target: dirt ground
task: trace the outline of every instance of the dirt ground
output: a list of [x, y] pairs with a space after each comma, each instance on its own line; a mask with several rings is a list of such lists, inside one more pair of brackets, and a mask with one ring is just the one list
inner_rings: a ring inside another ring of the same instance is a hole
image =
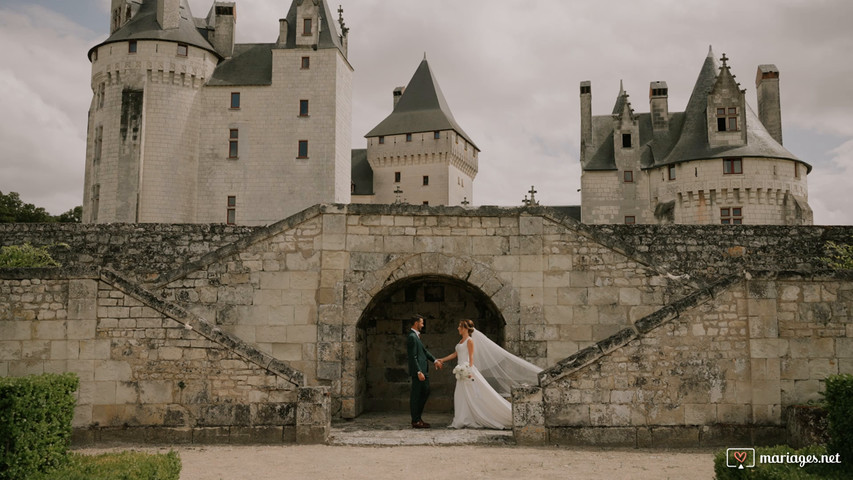
[[[474, 446], [412, 446], [378, 447], [324, 446], [190, 446], [174, 448], [179, 452], [183, 466], [180, 480], [268, 480], [291, 479], [398, 479], [402, 478], [471, 480], [476, 479], [616, 479], [659, 480], [672, 479], [713, 480], [713, 452], [709, 450], [625, 450], [545, 447], [541, 448]], [[90, 454], [131, 449], [126, 447], [113, 449], [84, 449], [77, 452]], [[135, 448], [142, 451], [167, 452], [170, 448]]]

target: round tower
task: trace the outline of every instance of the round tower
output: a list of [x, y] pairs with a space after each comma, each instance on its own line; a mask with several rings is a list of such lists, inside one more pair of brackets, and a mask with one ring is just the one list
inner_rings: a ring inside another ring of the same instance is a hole
[[212, 46], [198, 31], [186, 0], [143, 0], [141, 4], [124, 0], [112, 0], [112, 8], [119, 16], [110, 20], [111, 37], [90, 50], [93, 98], [90, 109], [85, 181], [83, 221], [89, 223], [162, 221], [174, 223], [194, 222], [195, 214], [199, 119], [201, 112], [201, 89], [210, 77], [220, 58]]

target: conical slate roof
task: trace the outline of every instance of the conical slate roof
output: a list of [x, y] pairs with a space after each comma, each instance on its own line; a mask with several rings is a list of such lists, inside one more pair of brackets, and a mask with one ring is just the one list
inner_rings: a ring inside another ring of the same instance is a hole
[[461, 128], [453, 117], [442, 92], [432, 72], [426, 59], [423, 59], [393, 111], [388, 117], [368, 133], [365, 138], [444, 130], [453, 130], [467, 141], [475, 148], [479, 149], [465, 132]]
[[218, 55], [213, 47], [198, 30], [187, 0], [181, 0], [180, 7], [180, 17], [179, 28], [164, 30], [157, 21], [157, 0], [142, 0], [139, 10], [130, 21], [116, 31], [102, 43], [89, 50], [89, 58], [91, 58], [92, 51], [99, 47], [107, 44], [132, 40], [162, 40], [183, 43], [201, 48]]
[[[670, 112], [669, 129], [656, 132], [652, 127], [651, 113], [636, 114], [640, 132], [639, 142], [642, 146], [641, 161], [643, 168], [648, 168], [694, 160], [728, 157], [763, 157], [787, 159], [801, 162], [811, 171], [811, 166], [798, 158], [773, 139], [747, 102], [745, 112], [747, 140], [745, 145], [711, 147], [708, 140], [707, 114], [708, 96], [717, 81], [720, 69], [713, 52], [710, 48], [684, 112]], [[584, 166], [585, 170], [616, 170], [613, 142], [614, 127], [613, 116], [622, 112], [626, 99], [620, 81], [620, 89], [613, 115], [593, 116], [593, 137], [596, 143], [590, 158]]]
[[742, 157], [765, 157], [789, 159], [799, 161], [799, 159], [772, 138], [758, 117], [747, 103], [745, 114], [747, 133], [747, 143], [741, 146], [729, 146], [711, 147], [708, 142], [706, 109], [708, 104], [708, 95], [713, 89], [718, 77], [719, 67], [711, 49], [705, 60], [684, 113], [684, 122], [679, 134], [674, 137], [679, 139], [662, 161], [656, 162], [657, 166], [699, 159], [714, 158], [723, 156]]

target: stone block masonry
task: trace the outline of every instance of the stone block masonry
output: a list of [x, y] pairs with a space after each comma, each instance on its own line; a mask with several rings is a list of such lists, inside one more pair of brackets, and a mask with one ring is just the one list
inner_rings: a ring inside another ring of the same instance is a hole
[[[397, 340], [403, 320], [416, 311], [428, 316], [425, 340], [434, 354], [452, 351], [456, 317], [472, 317], [483, 332], [513, 352], [547, 369], [539, 383], [513, 397], [517, 441], [625, 445], [717, 445], [733, 439], [784, 440], [786, 407], [817, 398], [826, 375], [853, 371], [850, 274], [823, 271], [824, 242], [853, 243], [852, 227], [586, 226], [546, 208], [465, 208], [398, 205], [318, 205], [267, 227], [235, 229], [211, 226], [0, 226], [0, 244], [67, 242], [62, 269], [0, 271], [0, 374], [11, 375], [70, 370], [81, 374], [80, 408], [75, 419], [80, 441], [117, 438], [125, 428], [157, 440], [167, 427], [181, 442], [324, 441], [328, 419], [405, 406], [407, 391], [403, 343]], [[435, 373], [435, 391], [451, 395], [452, 379]]]

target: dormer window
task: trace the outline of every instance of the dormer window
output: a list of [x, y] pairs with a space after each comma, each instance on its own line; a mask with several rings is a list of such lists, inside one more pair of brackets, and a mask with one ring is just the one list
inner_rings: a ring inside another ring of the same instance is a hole
[[738, 131], [738, 107], [730, 107], [728, 108], [717, 108], [717, 123], [719, 132], [734, 131]]
[[629, 170], [623, 172], [623, 179], [624, 183], [632, 183], [634, 182], [633, 171]]
[[631, 148], [632, 144], [631, 133], [626, 133], [628, 134], [622, 134], [622, 147], [625, 148]]
[[304, 19], [303, 22], [303, 36], [308, 36], [312, 35], [312, 19]]

